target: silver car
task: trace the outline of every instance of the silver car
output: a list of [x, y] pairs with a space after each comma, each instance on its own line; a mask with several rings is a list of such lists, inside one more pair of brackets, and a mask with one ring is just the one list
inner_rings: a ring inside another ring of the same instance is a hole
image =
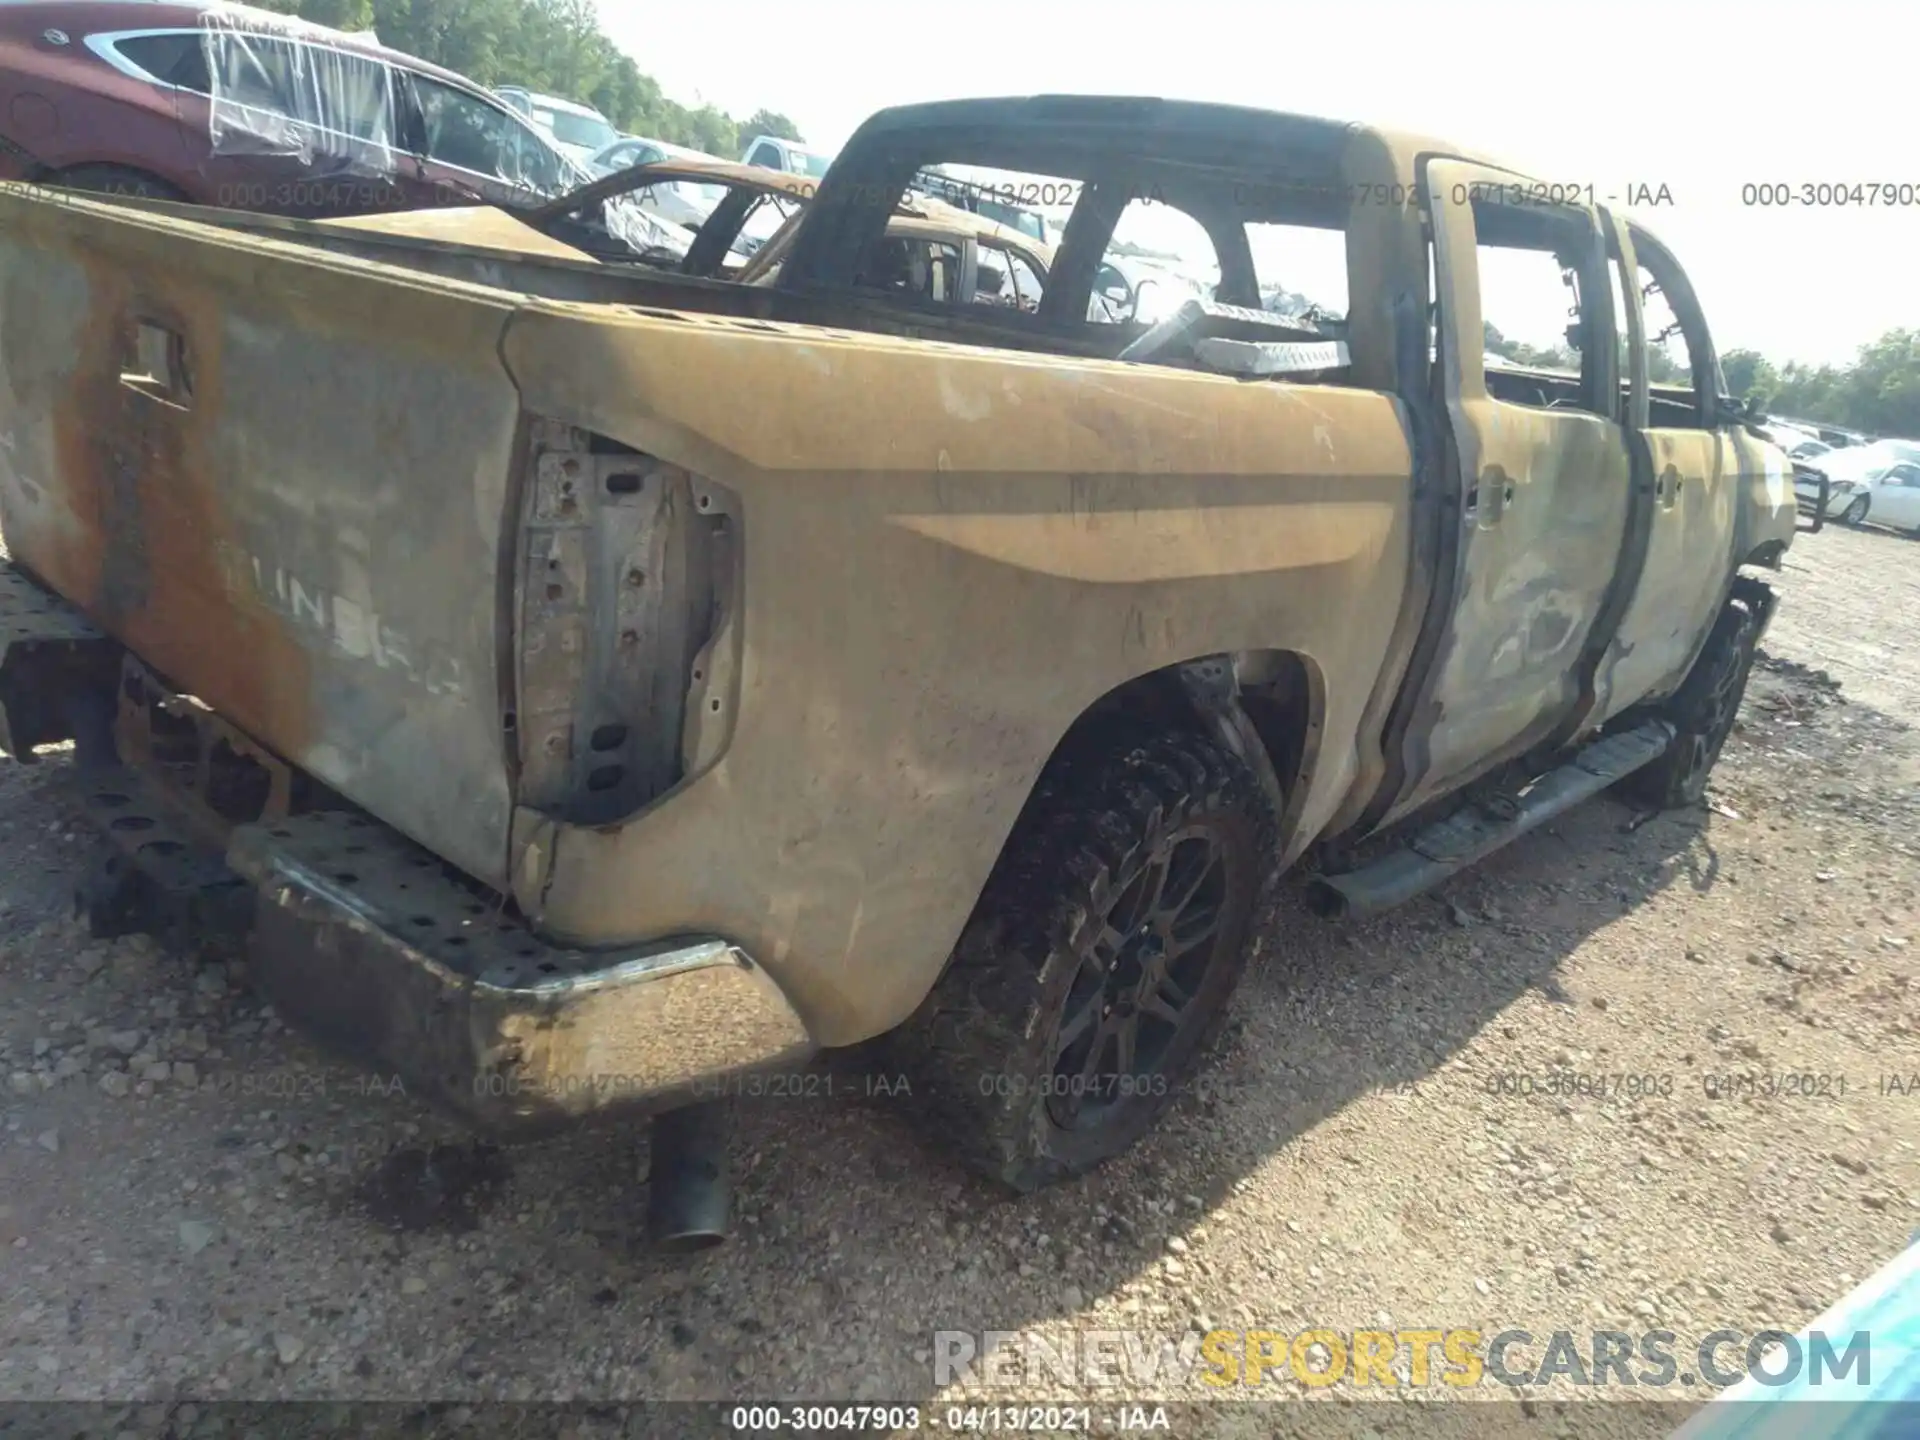
[[[643, 208], [674, 224], [695, 228], [704, 223], [727, 192], [724, 186], [679, 180], [649, 187], [637, 197]], [[718, 157], [640, 136], [624, 136], [600, 149], [586, 162], [588, 170], [597, 178], [636, 166], [685, 159], [714, 160]]]

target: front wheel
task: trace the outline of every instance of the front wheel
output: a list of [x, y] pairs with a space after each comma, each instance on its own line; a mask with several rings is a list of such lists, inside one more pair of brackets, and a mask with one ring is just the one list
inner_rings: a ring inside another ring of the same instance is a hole
[[1762, 621], [1760, 613], [1764, 592], [1746, 596], [1736, 591], [1723, 610], [1691, 671], [1661, 714], [1677, 728], [1670, 748], [1657, 760], [1626, 778], [1621, 787], [1637, 799], [1665, 808], [1697, 804], [1704, 796], [1707, 780], [1733, 728], [1756, 655]]
[[1870, 509], [1870, 497], [1863, 494], [1851, 501], [1843, 513], [1842, 518], [1847, 525], [1857, 527], [1865, 523]]
[[970, 1165], [1023, 1193], [1088, 1170], [1135, 1144], [1159, 1118], [1217, 1033], [1246, 962], [1252, 924], [1271, 883], [1278, 821], [1253, 773], [1223, 746], [1188, 733], [1163, 733], [1089, 749], [1050, 764], [987, 885], [944, 976], [897, 1038], [903, 1066], [920, 1080], [940, 1128]]

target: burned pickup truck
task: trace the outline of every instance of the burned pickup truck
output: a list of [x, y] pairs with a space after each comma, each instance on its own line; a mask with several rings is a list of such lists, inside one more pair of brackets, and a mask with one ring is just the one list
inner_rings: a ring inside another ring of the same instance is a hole
[[[1674, 256], [1640, 226], [1440, 142], [1279, 113], [1132, 98], [1045, 97], [906, 106], [869, 119], [822, 182], [772, 284], [227, 212], [0, 192], [0, 522], [10, 554], [0, 688], [11, 754], [72, 737], [86, 800], [143, 884], [182, 899], [243, 895], [258, 983], [289, 1022], [503, 1132], [617, 1110], [678, 1116], [677, 1147], [724, 1079], [885, 1036], [945, 1139], [982, 1170], [1023, 1191], [1087, 1169], [1141, 1137], [1204, 1055], [1245, 965], [1262, 896], [1291, 871], [1334, 911], [1366, 912], [1412, 895], [1615, 782], [1662, 806], [1697, 802], [1731, 725], [1774, 597], [1752, 570], [1777, 566], [1795, 528], [1789, 468], [1724, 396], [1709, 327]], [[1072, 203], [1035, 306], [964, 303], [884, 284], [875, 262], [915, 174], [945, 164], [1042, 178]], [[1091, 288], [1126, 211], [1178, 215], [1214, 250], [1218, 288], [1153, 325], [1089, 320]], [[1576, 361], [1564, 374], [1485, 364], [1487, 307], [1527, 277]], [[1259, 309], [1262, 286], [1318, 267], [1341, 333]], [[1689, 384], [1650, 386], [1645, 339], [1659, 326], [1684, 344]]]

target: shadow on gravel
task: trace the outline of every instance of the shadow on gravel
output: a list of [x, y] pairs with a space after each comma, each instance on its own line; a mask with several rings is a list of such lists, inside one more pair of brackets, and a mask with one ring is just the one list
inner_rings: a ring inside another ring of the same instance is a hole
[[406, 1146], [392, 1152], [360, 1182], [357, 1197], [375, 1221], [396, 1230], [412, 1232], [440, 1229], [462, 1234], [479, 1228], [481, 1214], [496, 1200], [513, 1173], [504, 1153], [496, 1146], [480, 1142], [463, 1144], [442, 1142], [427, 1146]]
[[[306, 1200], [317, 1244], [351, 1249], [388, 1227], [426, 1244], [432, 1231], [465, 1231], [458, 1250], [484, 1247], [462, 1284], [504, 1273], [515, 1291], [538, 1295], [539, 1341], [558, 1363], [601, 1335], [620, 1336], [619, 1369], [608, 1359], [605, 1382], [682, 1395], [920, 1400], [934, 1392], [933, 1331], [1014, 1329], [1079, 1311], [1164, 1257], [1168, 1244], [1290, 1143], [1312, 1136], [1301, 1158], [1337, 1215], [1345, 1177], [1364, 1164], [1340, 1112], [1370, 1092], [1425, 1083], [1525, 994], [1559, 1005], [1605, 1002], [1573, 991], [1559, 972], [1590, 935], [1677, 884], [1702, 894], [1721, 882], [1714, 831], [1728, 822], [1726, 806], [1646, 816], [1604, 797], [1584, 805], [1430, 895], [1366, 924], [1318, 920], [1293, 888], [1276, 903], [1213, 1062], [1143, 1146], [1092, 1176], [1022, 1200], [1003, 1195], [945, 1160], [897, 1077], [871, 1068], [865, 1054], [839, 1054], [740, 1109], [734, 1142], [736, 1211], [733, 1241], [693, 1260], [656, 1256], [644, 1246], [643, 1127], [603, 1127], [511, 1149], [425, 1142], [362, 1160], [358, 1214]], [[1758, 673], [1730, 755], [1787, 744], [1839, 702], [1826, 677], [1768, 660]], [[475, 1396], [493, 1395], [503, 1364], [538, 1370], [524, 1332], [470, 1318], [476, 1338], [445, 1378]], [[0, 902], [41, 915], [63, 872], [27, 873], [15, 864], [0, 872]], [[0, 824], [47, 827], [17, 767], [0, 767]], [[1895, 722], [1849, 706], [1849, 729], [1867, 739]], [[215, 1145], [219, 1112], [178, 1143]], [[1165, 1331], [1189, 1317], [1147, 1315], [1125, 1322]], [[1631, 963], [1661, 968], [1686, 962], [1681, 953], [1636, 956]], [[821, 1373], [868, 1376], [853, 1398]], [[313, 1106], [309, 1134], [341, 1123]]]

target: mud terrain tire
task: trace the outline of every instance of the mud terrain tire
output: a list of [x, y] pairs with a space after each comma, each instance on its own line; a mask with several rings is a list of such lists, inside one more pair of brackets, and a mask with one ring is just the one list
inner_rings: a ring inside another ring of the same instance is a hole
[[942, 1134], [970, 1166], [1024, 1193], [1090, 1169], [1130, 1147], [1153, 1126], [1218, 1034], [1274, 880], [1277, 820], [1252, 772], [1225, 747], [1193, 734], [1161, 732], [1110, 737], [1050, 762], [983, 892], [941, 981], [894, 1039], [895, 1053]]
[[1622, 781], [1621, 790], [1636, 799], [1665, 809], [1697, 804], [1703, 798], [1707, 780], [1735, 723], [1755, 658], [1761, 627], [1760, 597], [1742, 590], [1743, 580], [1737, 586], [1680, 689], [1660, 714], [1676, 726], [1677, 735], [1665, 755]]

